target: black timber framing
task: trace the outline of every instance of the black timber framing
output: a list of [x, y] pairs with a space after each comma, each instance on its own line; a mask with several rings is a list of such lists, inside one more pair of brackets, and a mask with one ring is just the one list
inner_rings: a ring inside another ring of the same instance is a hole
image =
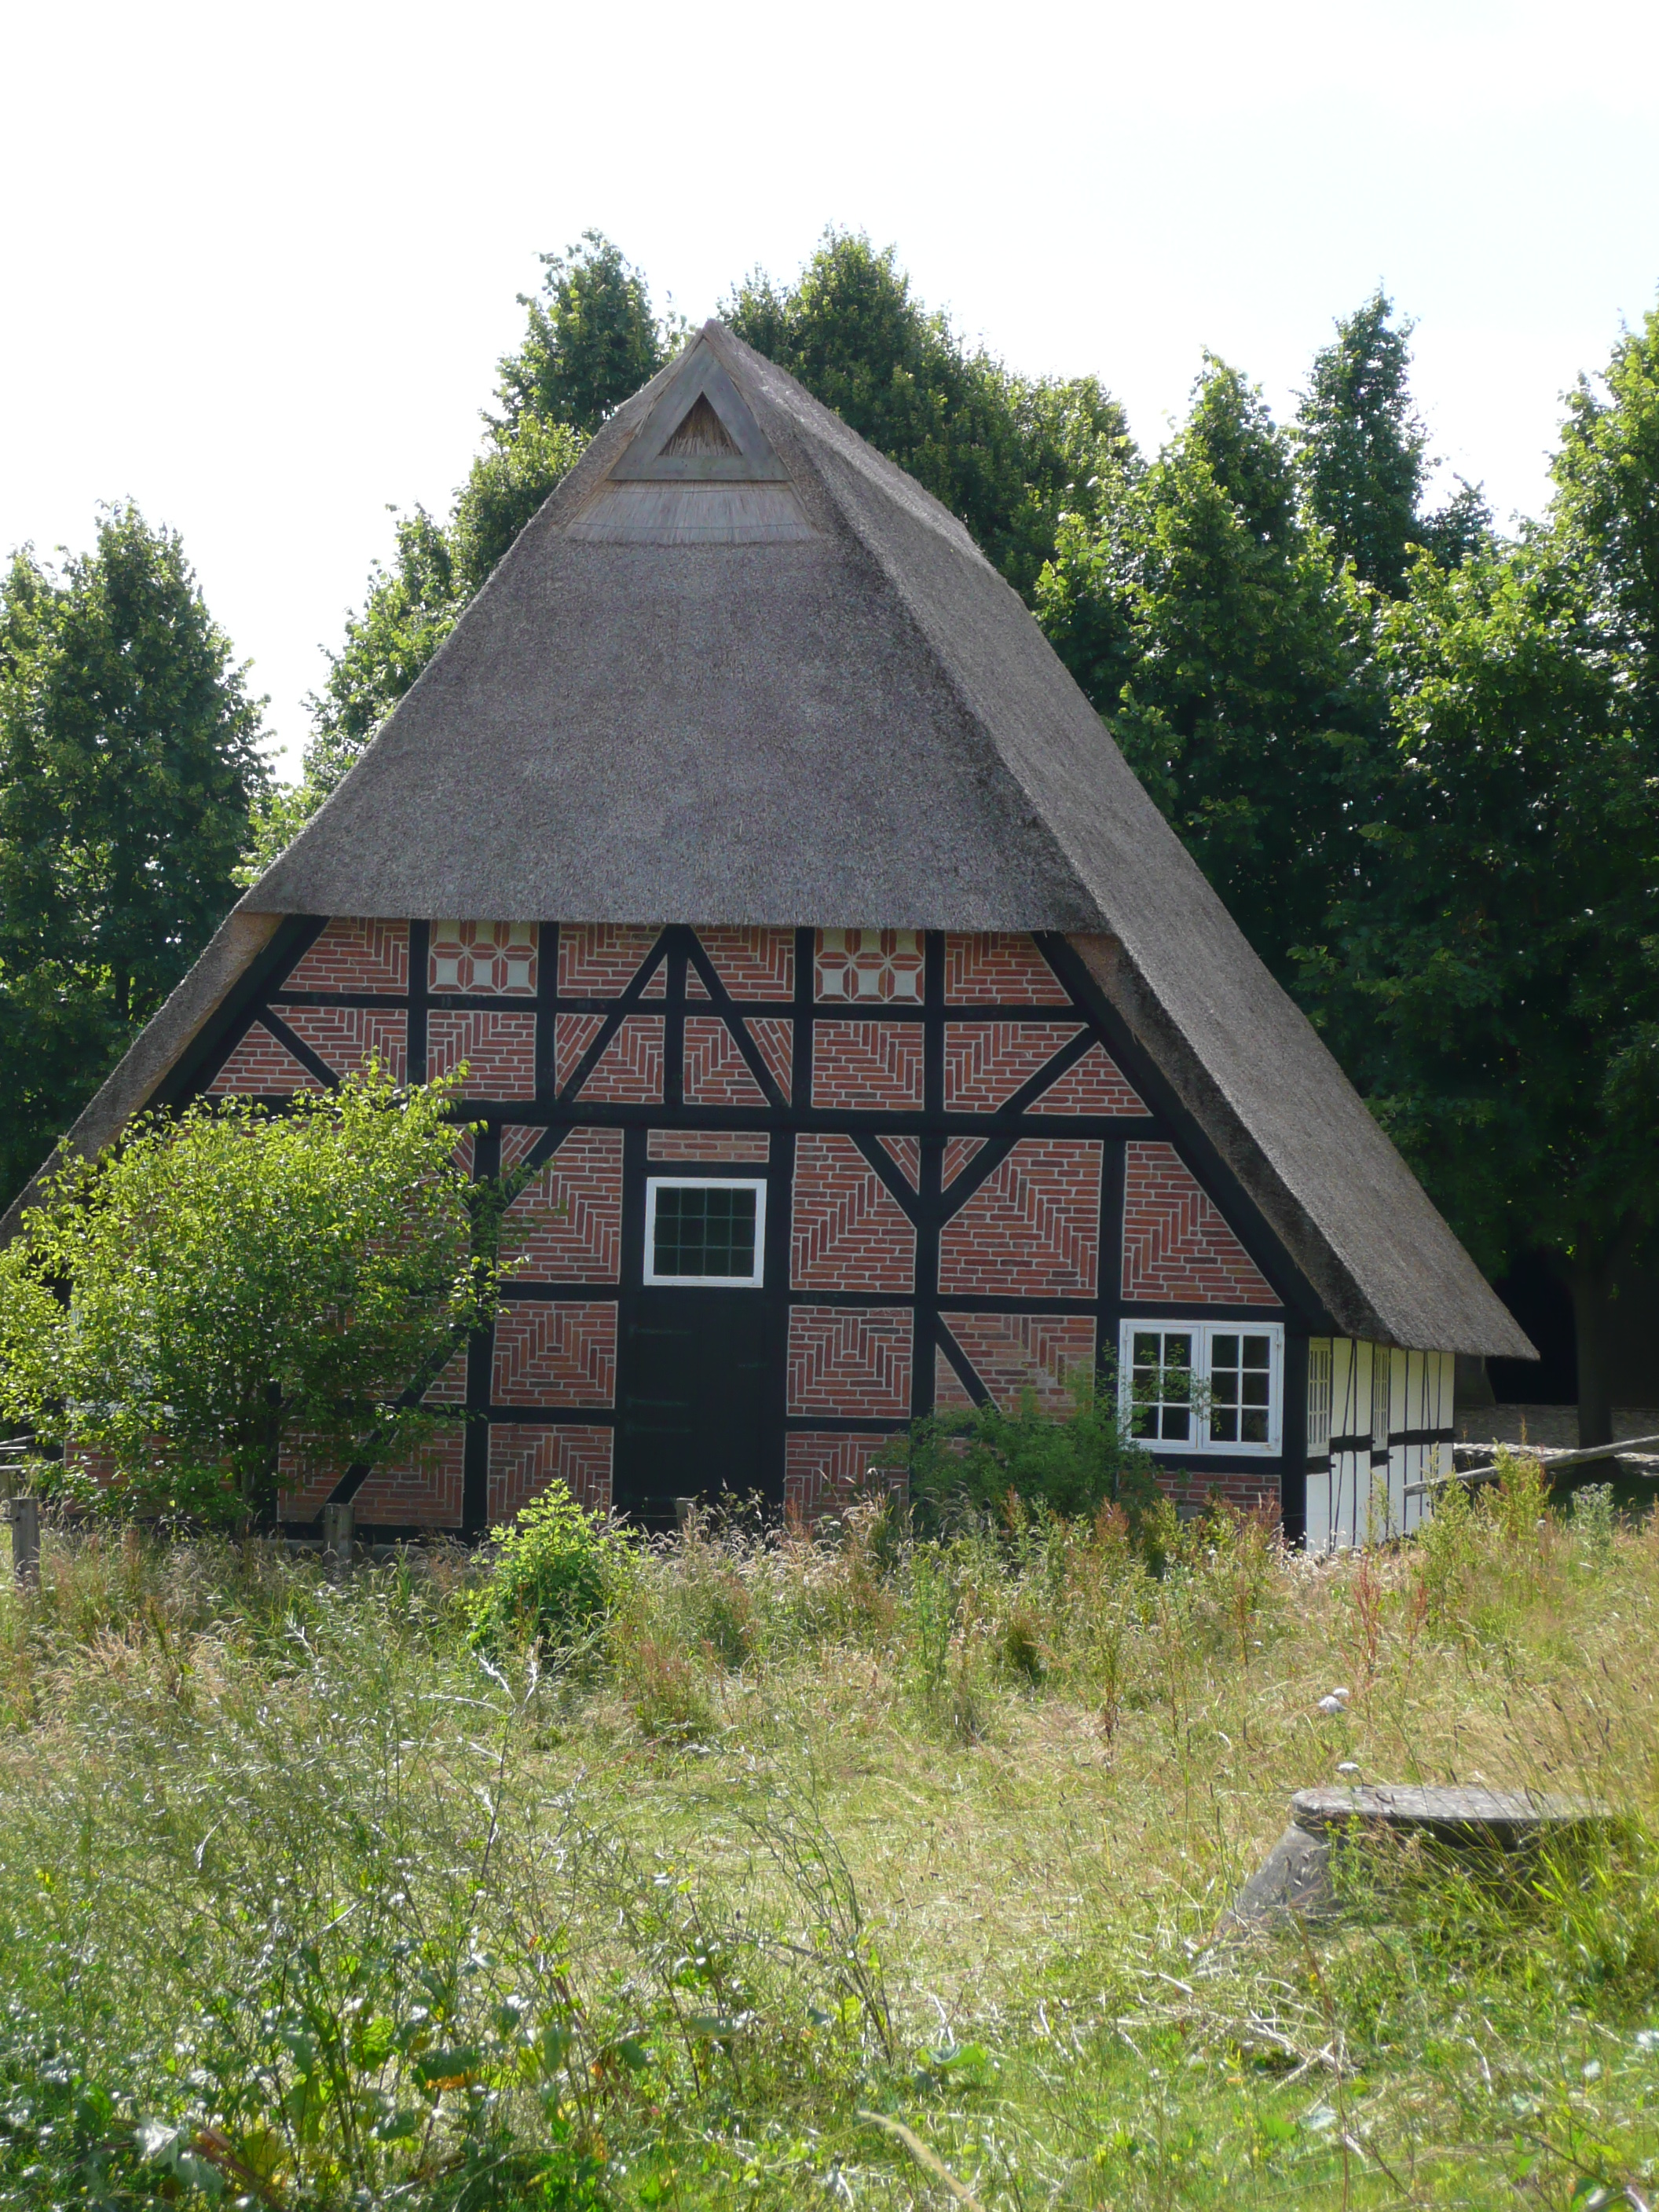
[[[1123, 1319], [1281, 1320], [1285, 1336], [1281, 1453], [1167, 1455], [1172, 1474], [1251, 1474], [1279, 1482], [1287, 1535], [1300, 1534], [1304, 1513], [1306, 1341], [1334, 1326], [1221, 1156], [1140, 1049], [1063, 934], [1040, 932], [1034, 939], [1066, 999], [1052, 1002], [946, 1004], [945, 933], [923, 932], [920, 1002], [816, 998], [814, 929], [793, 931], [793, 989], [786, 998], [733, 998], [691, 927], [660, 927], [624, 988], [609, 998], [560, 990], [561, 928], [542, 923], [532, 994], [429, 990], [429, 924], [410, 924], [409, 992], [293, 990], [285, 981], [326, 924], [314, 916], [287, 921], [173, 1079], [170, 1104], [199, 1093], [256, 1021], [289, 1042], [285, 1006], [407, 1009], [410, 1079], [424, 1079], [428, 1010], [521, 1010], [536, 1015], [534, 1095], [526, 1098], [468, 1098], [465, 1116], [486, 1123], [475, 1172], [494, 1172], [505, 1125], [543, 1129], [519, 1172], [532, 1175], [577, 1127], [619, 1128], [624, 1141], [623, 1261], [620, 1282], [510, 1280], [504, 1298], [616, 1298], [621, 1344], [626, 1304], [641, 1290], [645, 1176], [666, 1164], [646, 1159], [647, 1130], [766, 1133], [770, 1158], [740, 1170], [768, 1182], [766, 1272], [771, 1312], [767, 1419], [781, 1496], [785, 1438], [793, 1432], [890, 1435], [901, 1420], [787, 1412], [788, 1314], [794, 1305], [909, 1310], [913, 1318], [909, 1419], [933, 1410], [936, 1351], [977, 1401], [987, 1389], [941, 1317], [941, 1308], [967, 1313], [1091, 1316], [1101, 1367], [1115, 1364]], [[1024, 1137], [1092, 1139], [1102, 1146], [1098, 1273], [1095, 1295], [1074, 1297], [939, 1292], [941, 1231]], [[1121, 1277], [1126, 1144], [1133, 1139], [1170, 1141], [1194, 1172], [1279, 1301], [1279, 1309], [1123, 1300]], [[795, 1291], [789, 1283], [790, 1195], [798, 1138], [817, 1132], [847, 1136], [915, 1228], [916, 1275], [908, 1292]], [[922, 1099], [916, 1109], [823, 1108], [812, 1103], [815, 1031], [819, 1023], [852, 1020], [922, 1026]], [[944, 1097], [947, 1027], [987, 1022], [1074, 1029], [1030, 1080], [993, 1112], [947, 1111]], [[482, 1534], [488, 1512], [488, 1431], [492, 1425], [615, 1426], [615, 1407], [496, 1406], [492, 1398], [493, 1333], [485, 1331], [468, 1352], [464, 1534]], [[663, 1099], [651, 1103], [582, 1099], [580, 1091], [628, 1018], [644, 1014], [663, 1022]], [[687, 1103], [684, 1097], [684, 1023], [689, 1015], [720, 1018], [764, 1103], [744, 1106]], [[1042, 1092], [1099, 1042], [1148, 1109], [1143, 1115], [1042, 1115]], [[792, 1055], [787, 1095], [744, 1024], [772, 1018], [791, 1024]], [[560, 1085], [556, 1060], [557, 1018], [596, 1015], [600, 1024]], [[946, 1145], [959, 1135], [983, 1140], [948, 1187], [942, 1180]], [[880, 1137], [915, 1139], [921, 1170], [914, 1185]], [[731, 1173], [727, 1164], [674, 1161], [675, 1176]], [[362, 1480], [356, 1469], [336, 1494], [348, 1495]]]

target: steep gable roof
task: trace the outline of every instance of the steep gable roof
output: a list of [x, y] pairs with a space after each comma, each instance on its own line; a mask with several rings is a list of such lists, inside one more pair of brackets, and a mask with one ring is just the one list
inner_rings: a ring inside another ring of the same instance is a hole
[[[1347, 1333], [1419, 1347], [1528, 1357], [1530, 1348], [1306, 1022], [1261, 963], [1018, 599], [946, 509], [776, 368], [710, 321], [672, 365], [617, 412], [525, 530], [359, 763], [241, 903], [240, 915], [473, 915], [1065, 932], [1076, 940], [1091, 974]], [[77, 1143], [107, 1141], [144, 1090], [124, 1064], [75, 1132]], [[182, 1033], [202, 1018], [195, 973], [157, 1020]]]

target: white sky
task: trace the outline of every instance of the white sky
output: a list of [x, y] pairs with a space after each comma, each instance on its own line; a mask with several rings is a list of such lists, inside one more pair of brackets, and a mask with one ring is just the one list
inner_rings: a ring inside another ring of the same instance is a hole
[[1222, 0], [928, 5], [591, 7], [362, 0], [7, 3], [0, 102], [8, 188], [0, 274], [0, 547], [87, 544], [97, 501], [127, 496], [182, 532], [213, 611], [247, 659], [290, 767], [307, 732], [301, 705], [390, 532], [387, 502], [445, 507], [476, 448], [495, 358], [518, 340], [539, 252], [601, 227], [696, 320], [750, 266], [792, 274], [830, 222], [895, 241], [921, 294], [1023, 370], [1101, 374], [1150, 446], [1179, 412], [1205, 345], [1243, 366], [1284, 410], [1333, 322], [1381, 281], [1416, 322], [1416, 388], [1440, 455], [1485, 484], [1500, 518], [1540, 505], [1562, 390], [1655, 301], [1659, 268], [1659, 10], [1606, 0]]

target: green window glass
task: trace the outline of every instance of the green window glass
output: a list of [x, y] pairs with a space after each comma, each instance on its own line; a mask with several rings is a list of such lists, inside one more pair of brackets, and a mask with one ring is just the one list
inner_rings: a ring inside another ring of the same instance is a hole
[[658, 1184], [655, 1194], [652, 1273], [657, 1278], [752, 1279], [757, 1274], [757, 1192], [751, 1188], [732, 1188], [712, 1184]]

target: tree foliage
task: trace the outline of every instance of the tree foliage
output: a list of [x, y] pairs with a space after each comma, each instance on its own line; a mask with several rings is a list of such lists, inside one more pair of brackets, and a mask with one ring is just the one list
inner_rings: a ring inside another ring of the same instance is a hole
[[1085, 1383], [1075, 1389], [1062, 1418], [1027, 1390], [1012, 1411], [988, 1401], [976, 1407], [946, 1410], [917, 1422], [888, 1448], [884, 1464], [905, 1470], [912, 1507], [922, 1528], [935, 1532], [967, 1515], [1005, 1519], [1012, 1504], [1023, 1511], [1044, 1511], [1066, 1518], [1091, 1517], [1108, 1504], [1118, 1506], [1134, 1525], [1158, 1496], [1150, 1455], [1131, 1437], [1113, 1393]]
[[151, 527], [130, 504], [101, 516], [94, 548], [51, 569], [24, 548], [0, 583], [0, 1056], [8, 1070], [0, 1120], [0, 1178], [8, 1196], [25, 1181], [129, 1042], [195, 958], [235, 898], [236, 870], [268, 773], [260, 747], [263, 702], [251, 700], [228, 641], [210, 616], [177, 533]]
[[919, 302], [891, 246], [878, 252], [866, 235], [830, 232], [793, 285], [752, 272], [720, 310], [737, 336], [787, 370], [862, 436], [917, 478], [962, 520], [1011, 583], [1029, 596], [1050, 552], [1062, 510], [1090, 502], [1092, 485], [1128, 450], [1127, 424], [1120, 406], [1092, 376], [1066, 380], [1023, 379], [957, 335], [945, 315]]
[[0, 1407], [68, 1455], [101, 1455], [112, 1474], [101, 1499], [111, 1510], [229, 1522], [273, 1506], [283, 1449], [337, 1472], [397, 1458], [429, 1436], [439, 1415], [409, 1400], [492, 1312], [498, 1268], [475, 1237], [469, 1183], [454, 1160], [453, 1079], [401, 1093], [374, 1069], [325, 1095], [298, 1097], [282, 1116], [242, 1103], [192, 1107], [180, 1119], [147, 1118], [96, 1161], [66, 1160], [0, 1259]]
[[499, 442], [510, 442], [529, 424], [565, 424], [588, 436], [664, 365], [681, 332], [678, 325], [657, 319], [645, 277], [603, 234], [591, 228], [564, 255], [544, 254], [544, 295], [518, 296], [528, 316], [528, 329], [520, 349], [500, 362], [496, 397], [502, 412], [489, 418]]

